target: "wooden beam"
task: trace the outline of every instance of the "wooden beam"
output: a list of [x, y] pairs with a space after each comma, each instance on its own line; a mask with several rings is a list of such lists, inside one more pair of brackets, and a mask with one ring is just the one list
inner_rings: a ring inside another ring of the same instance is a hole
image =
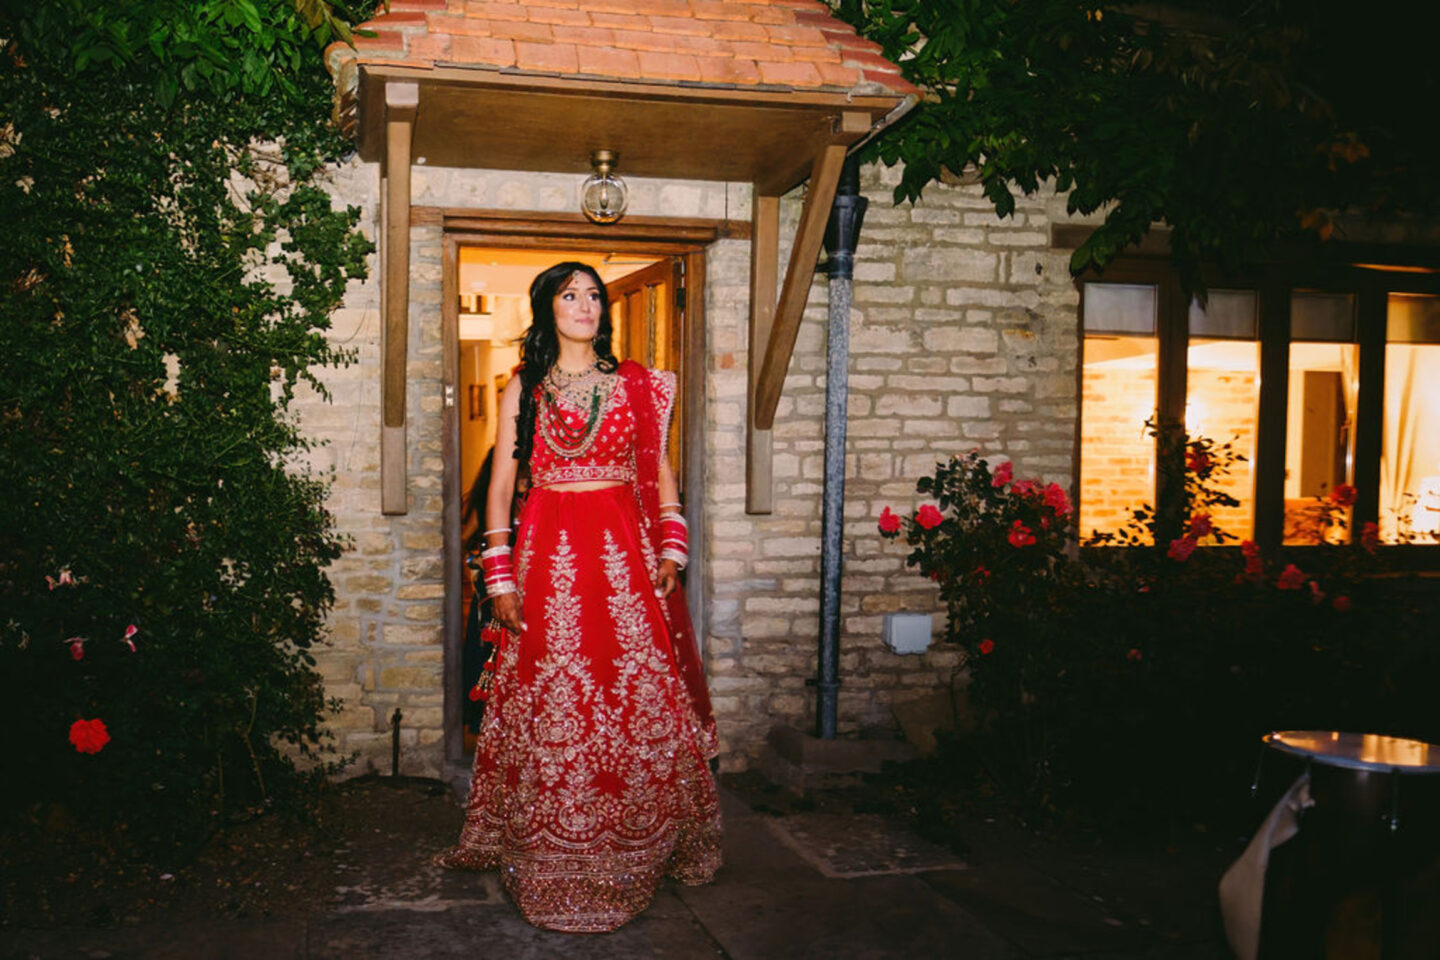
[[516, 211], [431, 207], [418, 205], [412, 208], [412, 224], [442, 226], [448, 232], [512, 233], [516, 235], [573, 240], [595, 241], [603, 245], [618, 240], [633, 242], [659, 241], [707, 244], [718, 239], [750, 239], [750, 223], [743, 221], [722, 219], [627, 216], [615, 224], [595, 224], [579, 213]]
[[823, 149], [815, 159], [780, 298], [755, 390], [754, 425], [766, 431], [771, 429], [811, 285], [824, 233], [847, 148], [845, 144], [831, 144]]
[[778, 277], [779, 196], [766, 196], [757, 190], [752, 201], [751, 297], [748, 357], [746, 479], [746, 512], [750, 514], [768, 514], [773, 512], [773, 436], [771, 430], [756, 428], [756, 390], [770, 337], [774, 318]]
[[392, 515], [408, 513], [408, 479], [406, 467], [406, 406], [410, 231], [411, 147], [418, 100], [418, 83], [387, 83], [386, 90], [385, 219], [382, 272], [383, 276], [381, 482], [381, 513]]

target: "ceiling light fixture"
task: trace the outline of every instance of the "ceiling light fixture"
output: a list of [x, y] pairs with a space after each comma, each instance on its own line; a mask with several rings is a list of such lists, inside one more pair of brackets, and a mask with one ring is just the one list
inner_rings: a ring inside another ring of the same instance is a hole
[[594, 172], [583, 183], [581, 189], [581, 207], [584, 214], [592, 221], [599, 224], [615, 223], [624, 215], [628, 202], [628, 189], [624, 181], [612, 172], [618, 161], [618, 154], [602, 148], [591, 153], [590, 161]]

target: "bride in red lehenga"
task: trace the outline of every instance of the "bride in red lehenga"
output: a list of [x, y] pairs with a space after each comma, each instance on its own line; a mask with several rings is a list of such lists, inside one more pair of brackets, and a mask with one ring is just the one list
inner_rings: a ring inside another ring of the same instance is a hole
[[[593, 268], [569, 261], [542, 272], [530, 287], [533, 322], [522, 344], [522, 369], [504, 390], [486, 518], [488, 548], [481, 554], [484, 581], [503, 631], [477, 748], [465, 823], [458, 845], [437, 858], [446, 868], [500, 869], [504, 884], [528, 921], [541, 928], [577, 932], [612, 931], [645, 909], [665, 874], [691, 885], [709, 881], [720, 864], [718, 801], [708, 762], [716, 753], [715, 726], [678, 575], [687, 560], [686, 532], [665, 447], [676, 387], [674, 374], [614, 359], [606, 289]], [[529, 463], [530, 489], [521, 512], [511, 565], [509, 519], [519, 463]]]

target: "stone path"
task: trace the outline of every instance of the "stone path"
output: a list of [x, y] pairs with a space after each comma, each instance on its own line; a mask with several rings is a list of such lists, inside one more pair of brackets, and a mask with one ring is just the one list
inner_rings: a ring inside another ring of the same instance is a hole
[[787, 958], [1046, 960], [1222, 960], [1229, 955], [1220, 943], [1213, 884], [1229, 854], [1216, 848], [1182, 855], [1161, 850], [1124, 854], [1048, 847], [1027, 834], [992, 824], [976, 824], [965, 862], [879, 815], [797, 814], [781, 817], [754, 812], [733, 794], [725, 793], [726, 865], [715, 883], [700, 888], [666, 884], [645, 913], [617, 933], [598, 936], [555, 935], [529, 927], [506, 898], [495, 875], [450, 873], [429, 866], [428, 857], [447, 837], [401, 854], [367, 855], [367, 844], [353, 842], [335, 866], [335, 890], [325, 906], [295, 919], [166, 924], [161, 919], [112, 929], [23, 930], [0, 933], [0, 958], [116, 960], [441, 960], [447, 958], [515, 960], [664, 958], [668, 960], [781, 960]]

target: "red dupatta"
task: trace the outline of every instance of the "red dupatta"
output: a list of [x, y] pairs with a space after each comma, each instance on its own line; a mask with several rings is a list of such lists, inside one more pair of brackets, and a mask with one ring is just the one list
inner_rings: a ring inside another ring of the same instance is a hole
[[[619, 365], [618, 373], [623, 377], [636, 423], [636, 479], [635, 492], [643, 519], [656, 556], [660, 553], [659, 465], [665, 428], [658, 410], [650, 373], [643, 365], [627, 359]], [[677, 668], [690, 696], [694, 710], [710, 742], [714, 743], [714, 719], [708, 691], [684, 591], [676, 588], [661, 604], [670, 628], [671, 651]]]

